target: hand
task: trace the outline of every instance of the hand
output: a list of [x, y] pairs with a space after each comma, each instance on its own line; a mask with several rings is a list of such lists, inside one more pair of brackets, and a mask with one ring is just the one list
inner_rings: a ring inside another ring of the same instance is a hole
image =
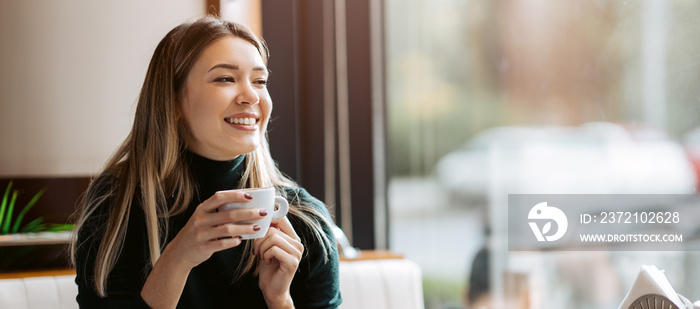
[[230, 224], [238, 222], [258, 220], [268, 215], [259, 209], [236, 209], [221, 211], [216, 210], [225, 203], [236, 203], [249, 202], [252, 197], [244, 192], [232, 191], [220, 191], [199, 205], [183, 228], [164, 250], [163, 255], [171, 254], [179, 260], [180, 264], [191, 269], [210, 258], [213, 253], [240, 245], [242, 241], [240, 235], [253, 233], [260, 227], [253, 224]]
[[[254, 246], [254, 254], [260, 258], [259, 286], [263, 293], [267, 304], [269, 308], [282, 307], [293, 307], [292, 301], [289, 289], [293, 278], [300, 262], [304, 249], [300, 239], [297, 235], [288, 219], [285, 217], [279, 220], [274, 220], [265, 236], [256, 240]], [[277, 228], [273, 226], [276, 224]]]

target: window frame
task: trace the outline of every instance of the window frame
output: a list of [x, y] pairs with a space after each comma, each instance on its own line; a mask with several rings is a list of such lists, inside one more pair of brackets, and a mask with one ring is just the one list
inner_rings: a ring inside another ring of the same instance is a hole
[[269, 63], [272, 85], [269, 90], [275, 104], [268, 135], [272, 154], [282, 171], [328, 205], [338, 224], [346, 233], [353, 245], [361, 249], [388, 249], [387, 181], [384, 78], [383, 0], [306, 0], [262, 0], [263, 35], [271, 51]]

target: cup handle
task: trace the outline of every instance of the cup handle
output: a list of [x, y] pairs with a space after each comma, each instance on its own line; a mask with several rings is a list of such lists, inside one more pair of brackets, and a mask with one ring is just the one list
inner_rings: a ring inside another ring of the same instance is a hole
[[272, 220], [276, 220], [281, 218], [285, 216], [287, 214], [289, 205], [287, 200], [283, 197], [279, 196], [275, 196], [275, 203], [278, 207], [278, 209], [274, 212], [272, 216]]

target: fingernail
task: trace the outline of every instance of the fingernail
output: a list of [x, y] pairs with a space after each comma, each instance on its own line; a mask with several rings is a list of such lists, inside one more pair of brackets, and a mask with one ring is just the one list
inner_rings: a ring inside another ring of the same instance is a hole
[[263, 209], [259, 211], [260, 216], [267, 216], [268, 213], [267, 210]]
[[258, 231], [262, 228], [258, 225], [254, 225], [253, 228], [254, 231]]
[[253, 197], [251, 194], [247, 193], [245, 193], [244, 196], [244, 198], [251, 200]]

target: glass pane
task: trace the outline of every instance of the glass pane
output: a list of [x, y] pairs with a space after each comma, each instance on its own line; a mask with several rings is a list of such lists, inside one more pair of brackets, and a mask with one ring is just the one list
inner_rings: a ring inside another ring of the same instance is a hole
[[[700, 1], [527, 0], [385, 0], [390, 183], [389, 188], [390, 226], [390, 248], [422, 265], [426, 308], [453, 308], [486, 306], [494, 297], [480, 298], [474, 295], [497, 295], [500, 308], [618, 308], [633, 283], [642, 265], [655, 265], [663, 270], [675, 292], [693, 300], [700, 299], [699, 253], [694, 251], [552, 251], [508, 252], [507, 247], [508, 193], [571, 194], [695, 194], [700, 163], [700, 22]], [[492, 283], [486, 294], [480, 293], [478, 280], [469, 283], [470, 275], [481, 276]], [[488, 246], [487, 255], [476, 255]]]

